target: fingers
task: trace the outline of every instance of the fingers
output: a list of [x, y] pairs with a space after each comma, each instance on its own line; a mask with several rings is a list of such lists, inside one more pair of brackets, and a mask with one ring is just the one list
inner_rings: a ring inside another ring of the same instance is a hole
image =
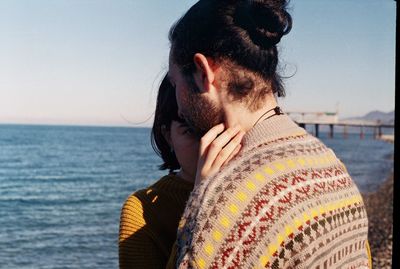
[[[240, 130], [240, 126], [235, 126], [230, 128], [229, 128], [220, 134], [218, 137], [214, 136], [216, 132], [209, 136], [210, 137], [214, 137], [214, 139], [208, 147], [203, 156], [206, 155], [206, 159], [204, 163], [204, 169], [208, 170], [214, 164], [218, 156], [218, 164], [222, 165], [222, 163], [226, 160], [237, 145], [241, 141], [241, 137], [236, 137]], [[232, 140], [233, 144], [228, 143]], [[202, 138], [201, 144], [203, 144], [203, 140]], [[225, 146], [227, 148], [225, 151]]]
[[215, 159], [214, 163], [212, 164], [213, 168], [217, 170], [217, 171], [225, 164], [235, 156], [239, 151], [241, 147], [241, 142], [245, 132], [239, 131], [233, 139], [229, 141], [229, 143], [225, 145], [223, 149], [219, 152]]
[[236, 156], [240, 151], [242, 147], [242, 144], [238, 144], [234, 150], [230, 155], [226, 161], [221, 165], [224, 166]]
[[198, 164], [196, 173], [195, 184], [196, 185], [204, 179], [218, 172], [222, 166], [226, 164], [239, 153], [241, 146], [241, 142], [245, 132], [241, 131], [241, 126], [235, 126], [225, 130], [224, 124], [219, 124], [210, 129], [201, 139], [200, 143]]
[[225, 127], [223, 123], [217, 125], [212, 128], [201, 138], [199, 151], [199, 155], [202, 156], [205, 152], [210, 144], [215, 140], [218, 135], [222, 133], [225, 129]]

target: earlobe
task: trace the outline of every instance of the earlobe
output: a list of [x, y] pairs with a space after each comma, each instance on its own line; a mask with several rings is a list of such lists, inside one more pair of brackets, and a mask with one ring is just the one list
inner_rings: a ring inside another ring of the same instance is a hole
[[213, 68], [213, 63], [211, 59], [206, 57], [202, 54], [200, 53], [196, 53], [193, 59], [196, 67], [196, 71], [194, 75], [196, 83], [201, 86], [203, 86], [201, 88], [205, 91], [209, 91], [212, 84], [214, 83], [215, 75]]

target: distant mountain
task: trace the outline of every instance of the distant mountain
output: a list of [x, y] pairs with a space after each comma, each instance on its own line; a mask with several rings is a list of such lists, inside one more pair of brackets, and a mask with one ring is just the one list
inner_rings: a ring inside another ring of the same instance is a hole
[[372, 111], [361, 117], [356, 117], [343, 119], [346, 120], [356, 120], [373, 121], [375, 122], [379, 120], [383, 123], [388, 124], [394, 124], [394, 110], [390, 112], [374, 111]]
[[379, 111], [374, 111], [370, 112], [364, 116], [362, 118], [366, 120], [371, 120], [375, 121], [380, 120], [383, 122], [387, 123], [390, 122], [394, 122], [394, 111], [388, 112], [387, 113]]

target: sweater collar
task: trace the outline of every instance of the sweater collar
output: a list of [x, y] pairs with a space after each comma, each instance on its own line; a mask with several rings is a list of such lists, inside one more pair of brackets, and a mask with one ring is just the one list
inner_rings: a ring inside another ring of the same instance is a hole
[[247, 149], [252, 148], [258, 145], [283, 137], [293, 135], [303, 135], [307, 133], [304, 129], [298, 126], [289, 116], [284, 114], [280, 115], [277, 115], [263, 121], [254, 126], [251, 130], [246, 133], [242, 141], [243, 149]]

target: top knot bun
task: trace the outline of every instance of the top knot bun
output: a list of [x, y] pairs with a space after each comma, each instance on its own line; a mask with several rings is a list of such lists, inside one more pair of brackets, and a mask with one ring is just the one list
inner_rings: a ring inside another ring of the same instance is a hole
[[278, 44], [283, 36], [290, 32], [292, 25], [292, 21], [291, 17], [286, 10], [287, 1], [283, 0], [247, 0], [243, 1], [237, 1], [235, 14], [233, 19], [235, 24], [245, 30], [249, 35], [251, 39], [255, 44], [264, 49], [267, 49]]
[[[176, 23], [170, 30], [169, 38], [171, 42], [171, 60], [178, 65], [184, 75], [191, 78], [196, 69], [193, 59], [195, 54], [200, 53], [215, 60], [223, 60], [227, 70], [231, 72], [233, 80], [231, 89], [239, 95], [243, 96], [252, 91], [252, 85], [259, 83], [267, 85], [266, 89], [270, 89], [278, 96], [284, 96], [284, 89], [280, 76], [276, 71], [279, 61], [277, 45], [283, 36], [291, 31], [292, 19], [286, 8], [289, 0], [200, 0], [195, 4]], [[246, 79], [242, 80], [238, 79], [243, 73]], [[264, 80], [256, 82], [260, 77]], [[237, 79], [240, 83], [233, 82]]]

